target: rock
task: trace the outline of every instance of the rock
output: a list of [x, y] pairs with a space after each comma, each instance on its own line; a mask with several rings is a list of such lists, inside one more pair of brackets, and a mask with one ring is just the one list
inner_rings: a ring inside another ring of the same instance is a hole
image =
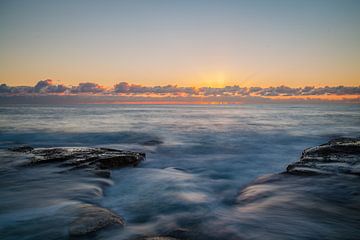
[[[236, 216], [233, 227], [238, 235], [235, 239], [242, 239], [241, 233], [247, 239], [255, 239], [265, 235], [267, 239], [321, 239], [328, 235], [333, 239], [343, 239], [345, 235], [347, 239], [360, 239], [360, 194], [360, 179], [359, 175], [360, 153], [360, 139], [347, 139], [343, 138], [332, 140], [325, 144], [304, 150], [299, 161], [289, 165], [285, 173], [267, 175], [259, 178], [242, 189], [237, 196], [234, 202], [236, 207], [228, 213]], [[295, 225], [302, 227], [292, 229], [290, 233], [282, 233], [286, 227]], [[259, 226], [267, 226], [260, 229]]]
[[147, 146], [153, 146], [163, 144], [163, 141], [159, 140], [148, 140], [150, 141], [146, 141], [142, 143], [142, 145]]
[[154, 237], [148, 237], [137, 239], [140, 240], [178, 240], [175, 238], [164, 236], [156, 236]]
[[122, 227], [125, 225], [125, 221], [121, 217], [107, 209], [99, 207], [89, 204], [83, 204], [78, 208], [79, 212], [77, 218], [70, 224], [69, 231], [69, 236], [82, 236], [93, 233], [99, 230], [112, 226]]
[[332, 140], [325, 144], [318, 146], [309, 148], [303, 151], [302, 155], [299, 161], [292, 164], [288, 165], [287, 169], [287, 173], [302, 175], [332, 174], [349, 174], [360, 175], [360, 139], [358, 138], [353, 139], [347, 138], [340, 138]]
[[[72, 169], [79, 168], [87, 168], [101, 170], [111, 169], [128, 166], [136, 166], [145, 159], [145, 153], [125, 151], [115, 149], [101, 148], [74, 147], [54, 148], [40, 148], [23, 147], [12, 149], [12, 151], [21, 152], [31, 153], [29, 165], [34, 165], [50, 163], [60, 163], [61, 166], [66, 167], [71, 167]], [[107, 172], [105, 175], [109, 175]]]
[[8, 150], [16, 152], [20, 152], [25, 153], [30, 152], [35, 148], [33, 148], [29, 146], [21, 146], [19, 147], [11, 148]]
[[[118, 149], [100, 148], [76, 147], [48, 148], [35, 148], [24, 146], [11, 149], [9, 150], [16, 152], [26, 153], [29, 161], [25, 166], [31, 166], [45, 164], [57, 164], [58, 166], [66, 168], [63, 172], [75, 169], [82, 169], [103, 178], [109, 178], [111, 174], [110, 170], [116, 168], [131, 166], [137, 166], [141, 161], [145, 160], [145, 153], [117, 150]], [[80, 205], [70, 209], [70, 211], [75, 211], [77, 216], [73, 222], [72, 221], [69, 227], [69, 236], [77, 238], [83, 236], [86, 238], [88, 234], [94, 233], [102, 229], [112, 226], [119, 227], [123, 227], [125, 223], [124, 219], [108, 209], [103, 208], [90, 204], [80, 204]]]

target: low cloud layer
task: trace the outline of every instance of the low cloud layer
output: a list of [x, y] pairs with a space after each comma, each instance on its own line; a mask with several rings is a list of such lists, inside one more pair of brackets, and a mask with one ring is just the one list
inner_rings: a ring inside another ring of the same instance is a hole
[[126, 82], [119, 82], [121, 83], [115, 85], [113, 90], [115, 93], [126, 94], [170, 94], [177, 95], [181, 94], [196, 95], [198, 94], [198, 92], [195, 88], [189, 87], [179, 87], [175, 85], [158, 86], [152, 87], [147, 87], [139, 85], [134, 84], [130, 84]]
[[54, 81], [49, 79], [40, 81], [33, 86], [9, 86], [5, 84], [0, 84], [0, 96], [51, 96], [55, 95], [78, 96], [120, 96], [127, 97], [130, 101], [136, 97], [153, 98], [159, 97], [160, 98], [170, 97], [179, 99], [216, 98], [220, 99], [239, 98], [259, 98], [263, 99], [280, 97], [305, 98], [312, 96], [326, 97], [327, 96], [351, 96], [354, 98], [360, 98], [360, 86], [355, 86], [315, 87], [309, 86], [298, 88], [293, 88], [285, 86], [271, 87], [266, 88], [258, 87], [241, 87], [237, 85], [219, 88], [207, 87], [196, 88], [192, 87], [180, 87], [176, 85], [154, 86], [151, 87], [134, 84], [130, 84], [126, 82], [121, 82], [115, 85], [111, 88], [107, 88], [95, 83], [86, 82], [75, 86], [69, 86], [54, 83]]
[[0, 84], [0, 94], [27, 95], [32, 94], [36, 95], [36, 94], [40, 95], [55, 94], [69, 94], [67, 95], [76, 94], [83, 94], [81, 93], [89, 94], [106, 93], [106, 89], [103, 87], [95, 83], [85, 82], [87, 83], [81, 83], [77, 86], [66, 86], [62, 84], [55, 84], [50, 78], [45, 80], [41, 80], [34, 85], [33, 87], [29, 86], [19, 86], [11, 87], [5, 84]]
[[98, 93], [102, 93], [106, 92], [106, 89], [103, 87], [95, 83], [92, 83], [88, 82], [86, 83], [81, 83], [77, 86], [73, 87], [69, 89], [71, 93], [94, 93], [92, 94]]

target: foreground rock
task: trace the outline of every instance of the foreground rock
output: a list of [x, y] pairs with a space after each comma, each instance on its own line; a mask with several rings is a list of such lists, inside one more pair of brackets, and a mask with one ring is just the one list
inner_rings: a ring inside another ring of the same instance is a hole
[[[35, 166], [43, 164], [57, 164], [58, 166], [70, 169], [84, 169], [102, 177], [109, 177], [111, 169], [129, 166], [137, 166], [141, 161], [145, 160], [145, 153], [118, 150], [114, 149], [102, 148], [73, 147], [55, 148], [34, 148], [25, 146], [14, 148], [10, 151], [26, 154], [29, 159], [27, 166]], [[111, 226], [116, 227], [123, 227], [125, 223], [124, 219], [115, 213], [107, 209], [90, 204], [83, 204], [76, 205], [76, 207], [69, 210], [74, 212], [76, 217], [74, 221], [72, 221], [69, 227], [69, 236], [72, 237], [86, 236], [100, 230]]]
[[137, 239], [140, 240], [178, 240], [178, 239], [170, 237], [164, 236], [158, 236], [154, 237], [148, 237]]
[[110, 169], [129, 166], [136, 166], [145, 159], [145, 153], [125, 151], [115, 149], [103, 148], [72, 147], [58, 148], [41, 148], [19, 147], [10, 150], [29, 154], [30, 161], [29, 164], [34, 165], [50, 163], [60, 163], [60, 166], [78, 168], [89, 168], [97, 170], [106, 169]]
[[89, 204], [82, 204], [77, 210], [78, 214], [75, 220], [70, 224], [69, 231], [69, 236], [82, 236], [94, 233], [97, 231], [111, 226], [122, 227], [125, 225], [125, 221], [121, 217], [114, 213], [109, 210], [102, 208]]
[[287, 168], [287, 172], [293, 174], [304, 174], [308, 175], [317, 174], [349, 174], [360, 175], [360, 139], [354, 139], [342, 138], [338, 139], [332, 140], [325, 144], [318, 146], [309, 148], [303, 151], [302, 155], [299, 161], [289, 165]]
[[[268, 240], [289, 239], [347, 239], [355, 240], [360, 239], [360, 179], [359, 175], [360, 153], [359, 139], [342, 139], [334, 139], [325, 144], [304, 150], [300, 160], [288, 166], [286, 172], [282, 174], [274, 174], [260, 177], [243, 189], [236, 197], [235, 206], [228, 214], [235, 216], [238, 222], [234, 222], [234, 232], [239, 238], [254, 239], [264, 235]], [[291, 233], [284, 234], [283, 229], [294, 225], [302, 227], [292, 229]]]

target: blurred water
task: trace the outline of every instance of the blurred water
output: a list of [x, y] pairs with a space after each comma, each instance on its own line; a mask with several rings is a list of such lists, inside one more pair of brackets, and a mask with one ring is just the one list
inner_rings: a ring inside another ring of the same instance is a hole
[[[354, 192], [360, 191], [358, 179], [349, 180], [348, 188], [331, 184], [332, 191], [323, 193], [324, 184], [322, 179], [301, 179], [277, 180], [277, 184], [268, 183], [246, 187], [259, 176], [282, 172], [288, 163], [296, 161], [304, 148], [323, 143], [331, 138], [343, 136], [354, 137], [360, 136], [360, 105], [271, 105], [188, 105], [184, 106], [150, 105], [83, 105], [61, 106], [26, 105], [0, 106], [0, 115], [0, 239], [67, 239], [67, 225], [74, 217], [70, 207], [80, 202], [90, 202], [109, 208], [123, 216], [127, 222], [125, 230], [108, 230], [91, 237], [97, 239], [128, 239], [136, 236], [165, 234], [179, 228], [190, 239], [325, 239], [357, 239], [360, 235], [355, 226], [360, 223], [358, 214], [348, 214], [351, 209], [358, 212], [358, 197], [344, 203], [348, 208], [338, 204], [336, 189], [342, 190], [341, 196], [358, 196]], [[9, 152], [6, 148], [23, 144], [39, 147], [62, 146], [101, 146], [146, 152], [148, 159], [137, 168], [127, 168], [113, 171], [111, 180], [96, 178], [84, 172], [62, 173], [55, 167], [22, 168], [17, 166], [27, 160], [23, 156]], [[266, 202], [239, 200], [240, 191], [252, 192], [257, 196], [267, 195]], [[312, 197], [321, 192], [324, 196], [324, 201], [314, 201]], [[318, 205], [324, 207], [320, 213], [305, 209], [319, 209]], [[315, 188], [311, 182], [315, 180], [320, 185]], [[300, 197], [303, 205], [294, 204]], [[346, 232], [353, 232], [345, 238]], [[326, 200], [336, 198], [333, 202]]]

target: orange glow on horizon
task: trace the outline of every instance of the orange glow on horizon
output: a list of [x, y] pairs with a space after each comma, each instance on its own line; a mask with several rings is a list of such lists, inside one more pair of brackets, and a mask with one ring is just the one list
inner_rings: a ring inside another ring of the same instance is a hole
[[[222, 100], [219, 96], [219, 100], [209, 100], [205, 98], [207, 97], [201, 96], [193, 97], [193, 100], [189, 101], [184, 101], [178, 98], [174, 98], [173, 101], [165, 100], [161, 102], [162, 96], [157, 96], [159, 100], [141, 101], [100, 101], [86, 102], [93, 104], [122, 104], [145, 105], [211, 105], [246, 104], [253, 104], [253, 103], [249, 102], [245, 102], [242, 98], [237, 101], [232, 101]], [[281, 96], [263, 97], [264, 100], [268, 99], [275, 100], [274, 102], [253, 102], [255, 104], [259, 104], [278, 103], [285, 102], [290, 100], [299, 101], [300, 104], [303, 101], [311, 100], [328, 101], [336, 101], [345, 100], [349, 101], [353, 103], [360, 103], [360, 95], [328, 95], [324, 96], [316, 95], [310, 95], [308, 96]]]
[[266, 98], [277, 100], [277, 99], [280, 100], [299, 99], [314, 99], [334, 101], [338, 100], [349, 99], [349, 100], [354, 99], [359, 99], [360, 101], [360, 95], [308, 95], [306, 96], [276, 96], [268, 97]]

